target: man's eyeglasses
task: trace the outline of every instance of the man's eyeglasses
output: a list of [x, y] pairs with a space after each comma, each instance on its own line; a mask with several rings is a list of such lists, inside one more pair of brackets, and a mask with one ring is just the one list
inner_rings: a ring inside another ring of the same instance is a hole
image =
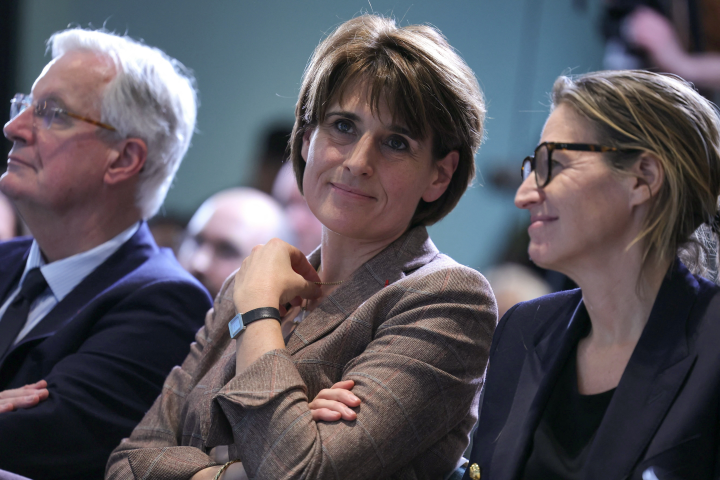
[[[42, 119], [42, 123], [45, 129], [49, 129], [52, 125], [62, 121], [69, 117], [86, 122], [111, 131], [116, 131], [116, 129], [110, 125], [86, 117], [69, 111], [59, 106], [56, 101], [49, 99], [40, 102], [34, 106], [33, 112], [35, 117]], [[11, 121], [26, 109], [33, 106], [33, 95], [17, 94], [10, 100], [11, 105], [10, 116]]]
[[523, 160], [521, 170], [522, 180], [525, 181], [531, 174], [534, 170], [537, 188], [543, 188], [549, 183], [552, 178], [552, 153], [556, 150], [586, 151], [597, 152], [622, 152], [627, 153], [638, 152], [641, 150], [633, 149], [620, 149], [615, 147], [611, 147], [592, 144], [544, 142], [536, 147], [533, 156], [528, 156]]

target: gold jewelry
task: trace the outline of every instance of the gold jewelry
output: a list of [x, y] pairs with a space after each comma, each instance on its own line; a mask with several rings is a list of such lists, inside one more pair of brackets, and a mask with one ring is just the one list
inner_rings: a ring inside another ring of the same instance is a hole
[[224, 472], [230, 465], [242, 461], [238, 459], [235, 460], [232, 460], [224, 464], [221, 468], [216, 474], [213, 480], [219, 480], [220, 477]]

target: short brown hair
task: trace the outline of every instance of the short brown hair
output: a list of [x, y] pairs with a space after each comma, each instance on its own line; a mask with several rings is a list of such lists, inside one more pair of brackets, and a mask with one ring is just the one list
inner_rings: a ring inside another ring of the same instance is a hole
[[440, 220], [453, 209], [475, 176], [474, 156], [482, 141], [485, 112], [484, 98], [473, 72], [454, 50], [438, 30], [429, 26], [415, 25], [398, 28], [393, 20], [375, 15], [362, 15], [342, 24], [316, 48], [304, 74], [300, 93], [296, 108], [296, 118], [290, 142], [290, 154], [299, 188], [303, 192], [302, 182], [305, 166], [301, 153], [304, 133], [324, 120], [326, 110], [333, 100], [342, 100], [344, 89], [358, 81], [366, 82], [370, 102], [374, 115], [378, 112], [381, 101], [386, 101], [394, 119], [404, 121], [411, 133], [419, 138], [432, 138], [432, 155], [437, 161], [455, 149], [459, 154], [458, 166], [445, 193], [436, 201], [428, 203], [421, 200], [409, 225], [430, 225]]
[[674, 258], [680, 248], [690, 240], [695, 230], [705, 222], [711, 222], [718, 210], [717, 201], [720, 194], [720, 121], [717, 108], [694, 90], [693, 86], [676, 76], [636, 70], [632, 71], [601, 71], [573, 77], [561, 77], [556, 80], [552, 94], [553, 105], [567, 104], [589, 120], [595, 127], [601, 143], [608, 146], [639, 151], [631, 154], [604, 154], [612, 170], [625, 174], [643, 152], [651, 153], [661, 162], [665, 174], [665, 181], [654, 199], [640, 234], [633, 242], [642, 241], [644, 261], [652, 254], [660, 260]]

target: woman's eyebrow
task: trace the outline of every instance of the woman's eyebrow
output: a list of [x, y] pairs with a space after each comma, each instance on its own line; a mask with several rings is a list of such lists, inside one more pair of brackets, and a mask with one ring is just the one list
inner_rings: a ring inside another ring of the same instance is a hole
[[357, 123], [361, 123], [362, 119], [356, 114], [352, 112], [346, 111], [333, 111], [326, 113], [326, 117], [337, 116], [339, 116], [344, 117]]
[[388, 127], [389, 130], [395, 133], [401, 134], [406, 136], [413, 140], [417, 140], [417, 136], [412, 133], [405, 127], [401, 125], [395, 124], [393, 124], [389, 126]]

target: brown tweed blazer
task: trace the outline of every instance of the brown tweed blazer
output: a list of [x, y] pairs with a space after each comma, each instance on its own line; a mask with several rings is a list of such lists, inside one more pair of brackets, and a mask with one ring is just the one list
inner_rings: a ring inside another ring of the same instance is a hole
[[[240, 375], [235, 375], [235, 341], [229, 338], [227, 323], [235, 314], [232, 296], [234, 282], [231, 276], [220, 293], [184, 363], [170, 372], [160, 396], [133, 433], [112, 452], [105, 478], [120, 479], [189, 479], [194, 473], [213, 464], [207, 454], [214, 445], [230, 445], [230, 458], [240, 458], [250, 479], [297, 479], [441, 479], [452, 471], [467, 445], [469, 433], [476, 420], [477, 400], [498, 315], [490, 287], [480, 274], [439, 253], [422, 226], [409, 231], [364, 265], [330, 295], [295, 329], [284, 350], [269, 351]], [[343, 379], [355, 380], [354, 394], [362, 400], [355, 421], [313, 422], [308, 405], [318, 392]], [[309, 257], [315, 267], [320, 259], [318, 250]]]

